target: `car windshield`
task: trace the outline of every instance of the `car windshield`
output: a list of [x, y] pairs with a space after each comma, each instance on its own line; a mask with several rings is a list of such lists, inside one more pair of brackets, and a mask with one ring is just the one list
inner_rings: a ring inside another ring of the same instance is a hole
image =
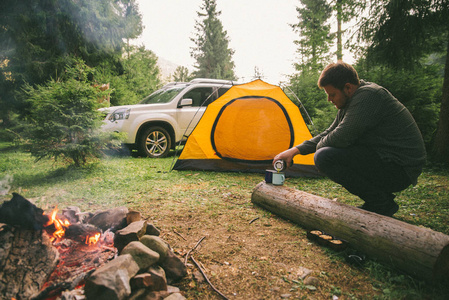
[[163, 89], [159, 90], [151, 94], [143, 99], [140, 103], [141, 104], [148, 104], [163, 103], [167, 103], [171, 101], [177, 94], [185, 88], [185, 86], [176, 86], [171, 88]]

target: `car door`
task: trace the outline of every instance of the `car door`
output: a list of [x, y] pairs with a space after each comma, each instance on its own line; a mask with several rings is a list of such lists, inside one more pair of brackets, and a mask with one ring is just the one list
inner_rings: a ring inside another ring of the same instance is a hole
[[[208, 104], [209, 104], [217, 99], [218, 95], [216, 88], [212, 87], [196, 87], [191, 89], [184, 94], [180, 100], [178, 104], [177, 114], [177, 118], [178, 124], [183, 135], [184, 135], [184, 140], [191, 133], [201, 118]], [[182, 99], [192, 99], [192, 105], [186, 106], [181, 106]]]

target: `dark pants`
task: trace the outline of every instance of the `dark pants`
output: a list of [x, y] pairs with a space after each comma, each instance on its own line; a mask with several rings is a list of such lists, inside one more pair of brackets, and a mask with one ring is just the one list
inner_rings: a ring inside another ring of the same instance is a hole
[[373, 150], [366, 147], [358, 146], [354, 146], [346, 148], [342, 148], [324, 147], [315, 152], [315, 164], [319, 171], [327, 176], [335, 182], [340, 184], [351, 193], [358, 196], [365, 201], [366, 205], [380, 206], [387, 205], [392, 202], [395, 197], [393, 193], [403, 190], [409, 186], [411, 182], [403, 168], [395, 163], [384, 162]]

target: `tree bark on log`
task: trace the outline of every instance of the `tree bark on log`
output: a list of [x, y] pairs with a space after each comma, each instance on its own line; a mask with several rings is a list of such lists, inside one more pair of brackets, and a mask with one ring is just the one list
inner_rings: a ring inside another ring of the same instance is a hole
[[18, 299], [30, 299], [37, 295], [51, 273], [57, 265], [59, 258], [59, 252], [52, 246], [48, 236], [44, 232], [11, 227], [7, 225], [0, 225], [0, 299], [9, 300], [13, 298]]
[[252, 194], [251, 200], [255, 204], [297, 224], [307, 229], [319, 229], [348, 242], [351, 247], [413, 276], [433, 282], [449, 282], [449, 236], [433, 230], [412, 225], [393, 218], [380, 215], [354, 207], [284, 186], [274, 186], [263, 181], [256, 186]]

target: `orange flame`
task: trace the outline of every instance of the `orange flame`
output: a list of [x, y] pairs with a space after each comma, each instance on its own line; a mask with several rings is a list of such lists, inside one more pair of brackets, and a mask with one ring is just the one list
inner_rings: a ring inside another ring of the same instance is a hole
[[55, 207], [52, 212], [49, 218], [49, 222], [44, 226], [49, 226], [53, 224], [56, 230], [52, 235], [56, 238], [61, 238], [65, 235], [65, 230], [70, 224], [71, 223], [67, 220], [61, 220], [57, 215], [58, 208], [56, 207]]
[[86, 239], [85, 244], [90, 245], [88, 246], [93, 245], [97, 243], [99, 239], [101, 234], [99, 233], [98, 233], [93, 236], [86, 236]]
[[[71, 225], [69, 221], [66, 219], [64, 220], [60, 219], [57, 215], [58, 209], [59, 208], [55, 207], [49, 216], [49, 220], [45, 226], [45, 227], [49, 226], [53, 224], [56, 230], [53, 234], [54, 239], [55, 238], [62, 238], [65, 234], [65, 229]], [[85, 244], [89, 245], [93, 245], [97, 243], [100, 239], [101, 233], [97, 233], [93, 236], [86, 235]]]

